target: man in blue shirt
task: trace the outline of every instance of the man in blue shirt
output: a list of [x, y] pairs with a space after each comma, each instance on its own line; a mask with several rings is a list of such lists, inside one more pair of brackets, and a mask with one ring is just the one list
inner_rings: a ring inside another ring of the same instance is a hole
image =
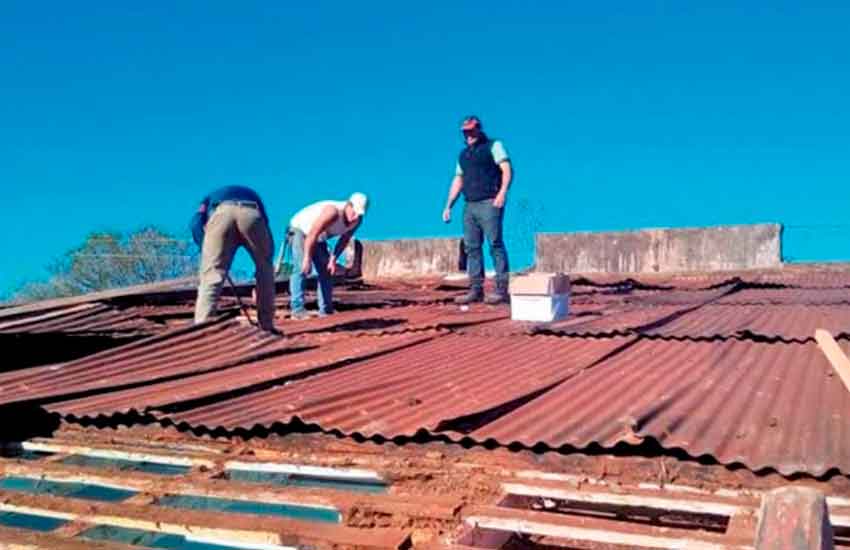
[[256, 192], [246, 187], [238, 186], [227, 186], [214, 191], [202, 200], [200, 207], [190, 222], [193, 238], [202, 251], [198, 290], [194, 318], [195, 323], [205, 322], [214, 314], [218, 298], [237, 249], [242, 245], [247, 249], [255, 264], [256, 292], [258, 323], [262, 330], [278, 333], [274, 326], [275, 291], [272, 261], [274, 245], [264, 205]]
[[[503, 239], [503, 221], [507, 192], [512, 179], [512, 166], [502, 142], [498, 140], [491, 140], [484, 132], [480, 120], [473, 115], [462, 121], [462, 131], [466, 146], [460, 153], [443, 216], [444, 223], [451, 220], [451, 209], [461, 191], [465, 199], [463, 219], [464, 234], [463, 241], [467, 256], [467, 270], [470, 282], [470, 289], [468, 294], [455, 300], [460, 304], [483, 301], [493, 305], [509, 302], [508, 289], [509, 270], [507, 253]], [[485, 298], [483, 292], [485, 274], [482, 249], [484, 237], [488, 240], [496, 274], [496, 291]]]

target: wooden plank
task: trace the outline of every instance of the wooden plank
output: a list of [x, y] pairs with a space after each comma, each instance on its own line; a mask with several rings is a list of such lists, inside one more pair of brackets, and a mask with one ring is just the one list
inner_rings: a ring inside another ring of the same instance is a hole
[[833, 530], [829, 520], [825, 498], [819, 491], [808, 487], [796, 487], [790, 486], [770, 491], [765, 495], [759, 516], [755, 546], [756, 550], [797, 550], [801, 549], [820, 550], [830, 550], [834, 549], [833, 538]]
[[541, 486], [535, 486], [513, 483], [502, 483], [502, 489], [509, 494], [531, 497], [542, 497], [560, 500], [588, 503], [604, 504], [628, 507], [642, 507], [663, 510], [670, 510], [700, 514], [707, 514], [730, 517], [740, 512], [744, 507], [740, 505], [717, 501], [675, 498], [637, 492], [621, 493], [616, 493], [594, 490], [578, 490], [565, 487]]
[[69, 537], [60, 532], [61, 528], [48, 533], [18, 529], [0, 526], [0, 547], [4, 550], [54, 550], [58, 548], [65, 550], [139, 550], [138, 546], [131, 546], [115, 542], [93, 541]]
[[184, 454], [200, 455], [198, 454], [221, 455], [231, 446], [218, 442], [210, 442], [206, 445], [184, 442], [152, 441], [141, 440], [136, 437], [123, 437], [119, 435], [110, 433], [108, 435], [95, 432], [85, 432], [83, 436], [72, 437], [77, 434], [60, 434], [55, 437], [43, 438], [32, 438], [23, 443], [40, 443], [46, 445], [53, 445], [73, 447], [96, 448], [105, 448], [137, 452], [148, 453], [152, 450], [174, 452]]
[[705, 550], [738, 549], [751, 549], [748, 539], [734, 538], [719, 534], [676, 528], [629, 524], [614, 520], [491, 507], [472, 507], [465, 516], [464, 520], [468, 525], [482, 529], [488, 529], [513, 532], [564, 539], [578, 540], [635, 547], [672, 549], [689, 548]]
[[[80, 467], [55, 464], [38, 466], [36, 463], [6, 464], [2, 468], [3, 473], [31, 479], [61, 482], [81, 483], [117, 489], [158, 494], [170, 494], [207, 497], [285, 505], [306, 506], [341, 512], [340, 508], [327, 498], [296, 489], [280, 488], [270, 488], [261, 484], [252, 487], [241, 484], [228, 482], [222, 483], [164, 478], [153, 474], [135, 473], [131, 475], [124, 473], [113, 477], [94, 473], [80, 473]], [[249, 487], [256, 490], [245, 490]]]
[[162, 455], [143, 452], [122, 451], [75, 445], [45, 443], [32, 441], [26, 441], [21, 443], [22, 448], [29, 451], [59, 453], [88, 456], [99, 458], [125, 460], [136, 462], [148, 462], [160, 464], [191, 467], [200, 466], [211, 468], [215, 466], [215, 462], [209, 460], [168, 455]]
[[[6, 502], [0, 505], [0, 511], [10, 511], [102, 525], [144, 530], [185, 536], [188, 539], [221, 545], [268, 550], [290, 550], [309, 547], [317, 549], [332, 548], [391, 549], [403, 548], [411, 536], [407, 530], [392, 528], [372, 528], [367, 530], [334, 524], [327, 524], [273, 517], [255, 517], [255, 527], [251, 529], [240, 528], [245, 519], [245, 515], [214, 511], [182, 510], [122, 504], [75, 501], [67, 498], [30, 495], [19, 497], [23, 504], [11, 504], [15, 496], [7, 492], [0, 492], [0, 499]], [[149, 517], [156, 509], [156, 517]]]
[[[599, 479], [584, 475], [579, 475], [545, 472], [533, 470], [522, 470], [515, 473], [516, 478], [546, 481], [559, 481], [568, 483], [577, 487], [587, 486], [620, 487], [619, 483], [611, 483], [603, 479]], [[667, 492], [688, 493], [711, 496], [730, 497], [760, 497], [760, 491], [734, 490], [721, 488], [714, 491], [709, 491], [701, 488], [685, 485], [668, 483], [664, 484], [642, 482], [638, 484], [636, 488]]]
[[815, 332], [815, 338], [820, 348], [842, 381], [847, 391], [850, 391], [850, 360], [840, 347], [833, 337], [828, 331], [818, 328]]
[[324, 479], [362, 482], [381, 483], [385, 481], [377, 472], [363, 469], [339, 468], [294, 464], [266, 462], [252, 462], [231, 460], [224, 464], [226, 470], [241, 470], [268, 473], [279, 473]]
[[5, 503], [0, 503], [0, 511], [21, 513], [87, 523], [97, 525], [106, 525], [188, 536], [205, 537], [209, 543], [213, 540], [226, 541], [240, 541], [240, 545], [254, 544], [256, 548], [263, 548], [269, 550], [294, 550], [294, 547], [280, 545], [280, 536], [272, 532], [254, 531], [233, 529], [213, 528], [203, 526], [179, 524], [180, 523], [109, 515], [101, 515], [96, 512], [89, 514], [56, 511], [51, 509]]
[[372, 511], [378, 514], [409, 518], [422, 518], [434, 521], [453, 521], [461, 504], [457, 498], [448, 496], [426, 496], [382, 493], [378, 494], [364, 493], [324, 487], [297, 487], [216, 479], [200, 479], [196, 477], [164, 476], [141, 472], [108, 472], [101, 469], [54, 463], [22, 462], [0, 463], [0, 471], [6, 474], [57, 481], [88, 483], [138, 491], [138, 495], [123, 502], [128, 503], [142, 502], [151, 495], [174, 494], [254, 501], [278, 504], [306, 506], [336, 511], [343, 516], [356, 509], [360, 512]]
[[73, 521], [77, 519], [77, 514], [61, 511], [46, 509], [38, 507], [32, 507], [24, 505], [17, 505], [6, 503], [0, 503], [0, 512], [13, 512], [52, 518]]

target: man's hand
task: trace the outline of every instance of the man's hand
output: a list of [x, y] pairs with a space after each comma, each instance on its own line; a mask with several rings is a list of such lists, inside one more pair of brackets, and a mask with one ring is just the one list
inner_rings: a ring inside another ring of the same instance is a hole
[[303, 261], [302, 260], [301, 273], [305, 276], [309, 276], [311, 272], [311, 263], [309, 258], [305, 257]]
[[335, 257], [331, 256], [327, 265], [327, 269], [330, 275], [336, 275], [338, 265]]
[[500, 194], [497, 194], [493, 201], [493, 206], [500, 209], [504, 207], [506, 200], [506, 195], [502, 193], [498, 193]]
[[449, 223], [451, 220], [451, 209], [448, 207], [446, 207], [443, 212], [442, 214], [442, 218], [445, 223]]

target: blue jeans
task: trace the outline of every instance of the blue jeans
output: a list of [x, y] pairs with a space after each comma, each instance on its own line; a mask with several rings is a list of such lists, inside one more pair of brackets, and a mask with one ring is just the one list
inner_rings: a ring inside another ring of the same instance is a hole
[[469, 202], [465, 204], [463, 219], [464, 233], [464, 245], [467, 256], [467, 271], [470, 281], [471, 291], [476, 292], [482, 292], [485, 275], [483, 257], [483, 241], [485, 236], [489, 244], [496, 274], [497, 291], [506, 293], [509, 275], [508, 257], [503, 239], [503, 224], [504, 208], [497, 208], [492, 203], [492, 198], [481, 201]]
[[[292, 254], [292, 264], [293, 270], [289, 280], [291, 307], [291, 313], [304, 312], [304, 276], [301, 271], [304, 256], [305, 234], [297, 229], [290, 229], [289, 237]], [[317, 241], [315, 245], [311, 260], [318, 277], [318, 301], [320, 314], [328, 314], [333, 313], [332, 289], [332, 278], [326, 267], [330, 258], [326, 242]]]

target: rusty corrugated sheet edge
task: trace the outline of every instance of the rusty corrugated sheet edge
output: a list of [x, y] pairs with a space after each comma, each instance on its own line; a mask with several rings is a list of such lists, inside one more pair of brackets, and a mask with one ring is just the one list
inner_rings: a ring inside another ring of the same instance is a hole
[[[78, 399], [51, 401], [43, 405], [47, 410], [61, 415], [70, 420], [104, 420], [118, 416], [135, 414], [141, 416], [153, 415], [157, 410], [174, 407], [186, 402], [194, 402], [203, 399], [212, 399], [218, 401], [233, 398], [217, 397], [256, 386], [272, 384], [278, 385], [332, 370], [336, 366], [371, 359], [423, 343], [447, 334], [439, 331], [423, 331], [390, 335], [399, 339], [387, 346], [380, 346], [352, 356], [331, 357], [325, 362], [295, 370], [259, 381], [254, 380], [246, 387], [232, 386], [194, 395], [190, 397], [181, 396], [180, 400], [170, 400], [160, 403], [142, 406], [133, 403], [117, 408], [110, 406], [108, 412], [82, 414], [67, 412], [82, 403], [94, 401], [108, 397], [117, 392], [109, 392]], [[202, 378], [218, 376], [224, 377], [227, 368], [214, 371], [201, 373], [171, 381], [166, 381], [153, 384], [163, 386], [161, 395], [168, 395], [167, 390], [176, 383], [199, 384]], [[144, 386], [121, 391], [113, 399], [123, 398], [122, 393], [132, 393], [151, 386]], [[294, 359], [304, 359], [295, 354]], [[238, 365], [232, 368], [249, 365]]]

